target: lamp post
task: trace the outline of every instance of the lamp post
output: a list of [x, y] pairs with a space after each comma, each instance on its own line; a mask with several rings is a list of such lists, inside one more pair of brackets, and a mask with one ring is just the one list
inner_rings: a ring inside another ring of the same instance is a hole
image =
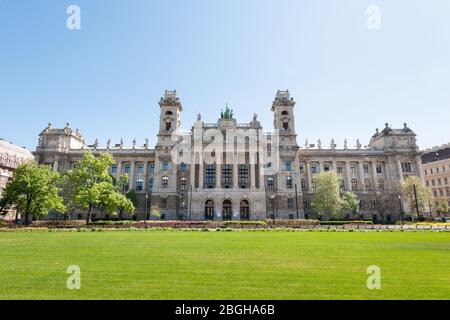
[[145, 207], [144, 220], [144, 224], [148, 223], [147, 222], [148, 205], [148, 198], [149, 196], [148, 191], [145, 195]]
[[298, 198], [298, 193], [297, 184], [295, 184], [295, 192], [296, 208], [296, 215], [298, 221], [299, 218], [299, 213]]
[[414, 195], [415, 199], [415, 203], [417, 216], [418, 222], [420, 222], [420, 215], [418, 203], [417, 190], [415, 183], [413, 186]]
[[192, 218], [192, 183], [189, 188], [190, 195], [189, 200], [189, 219], [191, 222]]
[[404, 224], [404, 215], [402, 202], [400, 194], [398, 197], [399, 201], [400, 213], [402, 224], [403, 226]]

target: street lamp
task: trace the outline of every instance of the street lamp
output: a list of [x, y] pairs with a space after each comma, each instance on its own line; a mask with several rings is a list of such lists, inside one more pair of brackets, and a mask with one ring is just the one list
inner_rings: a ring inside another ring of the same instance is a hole
[[147, 222], [148, 206], [148, 198], [149, 196], [148, 191], [145, 195], [145, 209], [144, 220], [144, 224], [148, 223]]
[[298, 191], [297, 184], [295, 184], [295, 193], [296, 207], [296, 211], [297, 221], [299, 218], [299, 213], [298, 198]]
[[404, 215], [403, 206], [400, 194], [398, 197], [399, 201], [400, 213], [401, 217], [402, 225], [404, 224]]

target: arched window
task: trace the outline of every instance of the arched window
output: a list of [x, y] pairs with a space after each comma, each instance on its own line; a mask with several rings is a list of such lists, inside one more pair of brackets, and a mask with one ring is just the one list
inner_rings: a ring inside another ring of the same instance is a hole
[[166, 111], [165, 115], [173, 115], [173, 112], [171, 111]]
[[149, 178], [148, 183], [147, 189], [150, 193], [151, 192], [153, 191], [154, 183], [154, 178]]
[[268, 190], [273, 191], [274, 189], [274, 178], [270, 176], [267, 179], [267, 186]]
[[223, 220], [231, 220], [232, 218], [232, 204], [230, 200], [225, 200], [223, 203], [223, 204], [222, 212]]
[[162, 177], [161, 182], [161, 187], [164, 188], [168, 188], [169, 182], [169, 178], [167, 176], [163, 176], [165, 177]]
[[288, 119], [284, 119], [282, 122], [283, 128], [284, 130], [288, 130], [289, 128], [289, 123]]
[[291, 189], [293, 185], [293, 181], [292, 177], [288, 176], [286, 179], [286, 187], [287, 189]]
[[242, 200], [240, 203], [240, 214], [241, 220], [250, 220], [250, 211], [249, 202], [246, 200]]
[[173, 123], [169, 122], [166, 122], [166, 131], [170, 131], [171, 129], [171, 124]]
[[358, 183], [357, 178], [356, 180], [355, 178], [351, 180], [352, 186], [352, 191], [358, 191]]
[[183, 191], [187, 190], [187, 178], [185, 177], [181, 177], [180, 182], [180, 190]]
[[143, 182], [144, 182], [143, 180], [139, 178], [139, 179], [136, 180], [135, 187], [136, 191], [142, 191], [143, 189]]
[[281, 115], [287, 116], [289, 114], [288, 111], [282, 111]]
[[213, 220], [214, 218], [215, 212], [214, 205], [214, 201], [210, 200], [207, 200], [205, 204], [205, 220]]
[[180, 166], [180, 171], [183, 172], [187, 172], [187, 164], [185, 163], [181, 163]]

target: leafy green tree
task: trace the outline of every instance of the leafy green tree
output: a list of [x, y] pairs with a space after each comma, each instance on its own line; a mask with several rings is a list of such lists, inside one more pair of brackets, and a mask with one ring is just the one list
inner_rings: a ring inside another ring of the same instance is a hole
[[441, 214], [445, 216], [449, 211], [450, 208], [448, 202], [446, 198], [437, 198], [435, 204], [436, 202], [436, 210], [439, 215], [441, 215]]
[[[30, 216], [34, 217], [47, 215], [49, 210], [53, 209], [64, 213], [66, 210], [63, 200], [59, 195], [58, 183], [60, 178], [59, 174], [52, 171], [50, 167], [41, 165], [27, 163], [19, 166], [16, 170], [12, 181], [6, 187], [3, 198], [4, 206], [16, 205], [17, 212], [23, 213], [26, 225], [30, 222]], [[18, 216], [16, 213], [16, 222]]]
[[416, 176], [408, 176], [400, 185], [401, 194], [403, 199], [408, 205], [412, 212], [416, 212], [417, 207], [416, 204], [416, 200], [414, 192], [414, 188], [415, 186], [417, 197], [417, 202], [419, 213], [424, 211], [429, 202], [430, 198], [432, 197], [430, 189], [427, 189], [420, 178]]
[[[117, 179], [113, 177], [113, 183], [115, 186], [118, 193], [124, 194], [125, 186], [129, 183], [129, 179], [128, 175], [124, 174], [123, 174]], [[126, 209], [126, 206], [130, 204], [124, 202], [122, 206], [120, 204], [118, 207], [119, 214], [118, 212], [119, 219], [123, 219], [123, 214]], [[136, 207], [136, 201], [133, 201], [129, 196], [129, 191], [125, 196], [126, 196], [126, 198], [130, 200], [134, 207], [135, 205]], [[132, 207], [128, 207], [129, 210]], [[130, 212], [134, 211], [134, 209], [130, 211]]]
[[78, 161], [76, 168], [68, 173], [68, 178], [70, 182], [71, 202], [78, 207], [88, 210], [86, 219], [86, 223], [90, 223], [94, 208], [100, 206], [109, 213], [115, 213], [119, 207], [125, 207], [127, 211], [134, 212], [134, 207], [130, 201], [123, 195], [118, 192], [117, 187], [113, 185], [113, 180], [108, 171], [109, 168], [114, 162], [110, 154], [102, 154], [97, 158], [90, 152], [86, 152], [81, 160]]
[[342, 210], [343, 206], [342, 200], [340, 194], [340, 182], [339, 178], [336, 173], [332, 172], [324, 172], [319, 174], [315, 177], [316, 191], [312, 204], [313, 209], [319, 214], [319, 216], [327, 215], [335, 218], [341, 215]]
[[344, 192], [342, 196], [342, 210], [345, 210], [350, 211], [353, 213], [357, 213], [359, 210], [359, 200], [356, 194], [352, 192]]

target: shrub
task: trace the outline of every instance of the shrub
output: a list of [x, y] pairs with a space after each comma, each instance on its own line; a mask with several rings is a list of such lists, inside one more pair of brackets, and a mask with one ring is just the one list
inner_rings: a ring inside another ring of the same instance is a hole
[[371, 221], [367, 221], [358, 220], [354, 221], [320, 221], [320, 225], [346, 225], [351, 224], [358, 225], [362, 225], [366, 224], [373, 225], [373, 222]]
[[312, 226], [319, 225], [319, 221], [318, 220], [306, 219], [291, 219], [285, 220], [282, 219], [278, 220], [265, 220], [268, 226], [273, 227], [289, 227], [296, 228], [304, 226]]

